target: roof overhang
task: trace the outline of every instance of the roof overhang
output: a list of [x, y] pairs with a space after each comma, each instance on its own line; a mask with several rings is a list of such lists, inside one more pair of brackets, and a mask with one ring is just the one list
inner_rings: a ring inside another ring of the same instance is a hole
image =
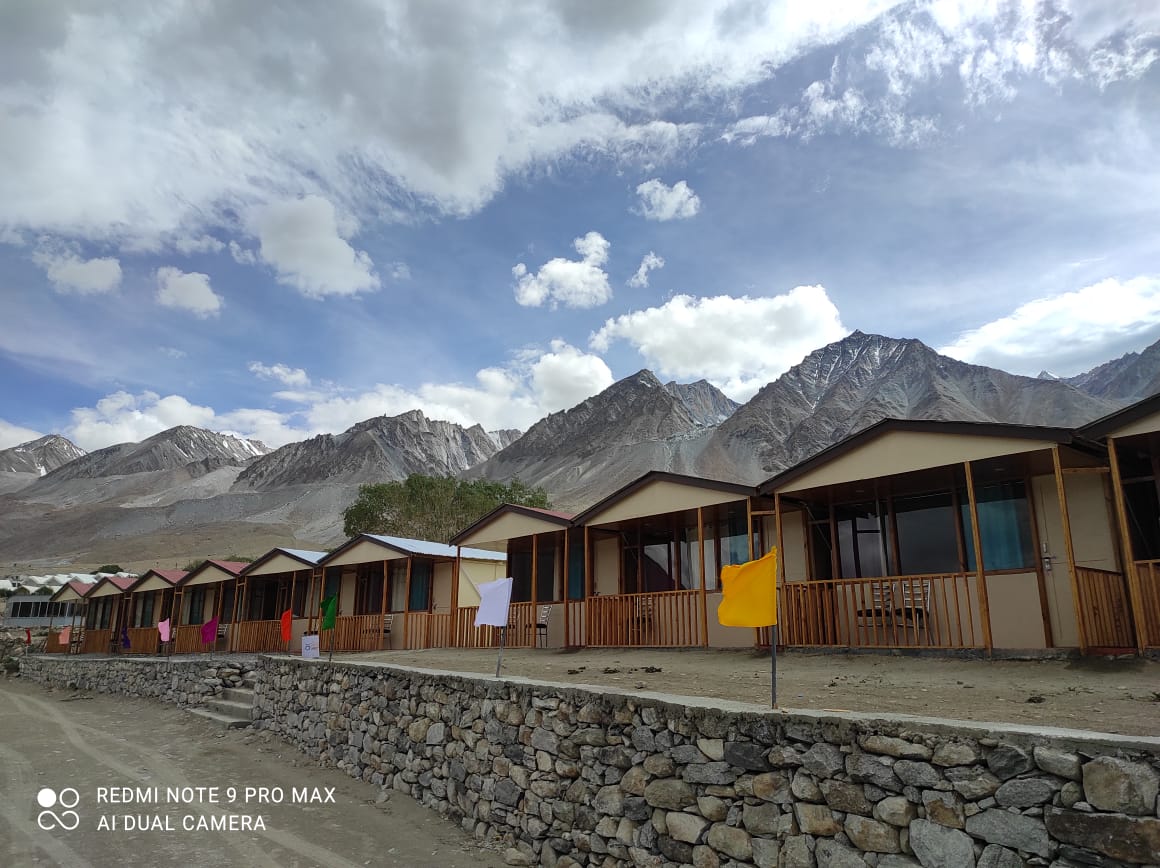
[[258, 576], [279, 574], [304, 570], [313, 570], [316, 564], [289, 551], [279, 548], [275, 548], [242, 570], [241, 574], [247, 576]]
[[575, 517], [574, 524], [591, 526], [670, 513], [746, 500], [757, 492], [753, 486], [659, 471], [651, 471], [613, 493]]
[[510, 504], [502, 504], [452, 538], [452, 545], [486, 545], [506, 542], [513, 539], [545, 533], [552, 533], [567, 529], [572, 523], [571, 518], [542, 510]]

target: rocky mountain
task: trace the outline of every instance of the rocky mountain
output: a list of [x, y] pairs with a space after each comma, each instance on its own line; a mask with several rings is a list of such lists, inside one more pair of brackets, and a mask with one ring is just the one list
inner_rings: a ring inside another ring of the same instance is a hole
[[[722, 404], [703, 388], [668, 388], [649, 370], [641, 370], [570, 409], [554, 413], [534, 424], [522, 437], [479, 466], [472, 468], [464, 475], [504, 480], [518, 478], [529, 484], [546, 488], [558, 507], [577, 509], [653, 468], [684, 472], [690, 470], [701, 441], [711, 429], [703, 421], [711, 415], [709, 407]], [[709, 386], [722, 399], [729, 400]]]
[[714, 431], [696, 465], [702, 475], [755, 483], [886, 417], [916, 419], [983, 421], [1075, 427], [1120, 407], [1124, 403], [1087, 394], [1063, 381], [1020, 376], [943, 357], [918, 340], [897, 339], [858, 332], [816, 351], [760, 391]]
[[29, 473], [42, 476], [88, 453], [61, 435], [49, 435], [0, 451], [0, 472]]
[[1067, 383], [1088, 394], [1101, 398], [1130, 403], [1160, 392], [1160, 340], [1138, 353], [1131, 352], [1119, 358], [1103, 364], [1089, 371], [1063, 380]]
[[45, 482], [59, 482], [67, 480], [100, 478], [189, 468], [195, 476], [226, 466], [241, 466], [270, 450], [260, 442], [189, 426], [178, 426], [161, 432], [138, 443], [124, 443], [94, 451], [65, 464], [45, 476]]
[[495, 440], [478, 425], [466, 429], [455, 423], [427, 419], [421, 411], [415, 410], [393, 417], [378, 417], [364, 421], [337, 435], [320, 435], [305, 441], [288, 444], [255, 461], [238, 476], [234, 487], [239, 490], [266, 490], [281, 486], [323, 482], [340, 483], [378, 482], [403, 479], [412, 474], [454, 475], [491, 457], [499, 448]]
[[505, 448], [510, 445], [522, 436], [523, 432], [518, 429], [497, 429], [499, 430], [488, 431], [487, 434], [492, 440], [498, 450]]
[[683, 384], [671, 381], [663, 385], [665, 390], [679, 399], [686, 407], [695, 421], [702, 426], [716, 426], [729, 417], [740, 405], [725, 395], [703, 378], [693, 383]]

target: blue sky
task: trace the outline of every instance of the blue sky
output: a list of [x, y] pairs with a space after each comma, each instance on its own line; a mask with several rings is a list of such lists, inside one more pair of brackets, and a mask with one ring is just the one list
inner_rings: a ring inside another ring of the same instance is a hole
[[318, 14], [311, 3], [91, 3], [27, 0], [0, 8], [0, 447], [56, 430], [90, 450], [188, 423], [280, 444], [412, 408], [463, 424], [524, 428], [545, 414], [567, 408], [643, 367], [680, 382], [706, 378], [740, 402], [818, 347], [855, 330], [918, 338], [951, 356], [1020, 373], [1074, 374], [1160, 338], [1160, 8], [1151, 2], [820, 2], [563, 0], [555, 3], [349, 0]]

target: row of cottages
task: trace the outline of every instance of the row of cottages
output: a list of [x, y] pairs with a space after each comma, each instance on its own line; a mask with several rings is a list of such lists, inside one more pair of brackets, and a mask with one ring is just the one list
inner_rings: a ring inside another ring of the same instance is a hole
[[[84, 593], [68, 585], [53, 599], [85, 599], [83, 651], [131, 650], [156, 651], [158, 622], [173, 613], [175, 652], [203, 650], [201, 625], [218, 619], [211, 651], [298, 651], [303, 634], [318, 631], [319, 601], [337, 596], [338, 624], [320, 637], [323, 651], [493, 646], [497, 632], [473, 627], [479, 583], [510, 575], [514, 582], [508, 645], [559, 647], [748, 647], [770, 643], [770, 631], [721, 627], [716, 620], [720, 566], [744, 562], [778, 547], [779, 644], [800, 647], [968, 649], [1018, 651], [1074, 648], [1086, 652], [1160, 649], [1160, 395], [1075, 430], [989, 423], [884, 420], [754, 487], [662, 472], [648, 473], [577, 515], [505, 504], [459, 533], [448, 545], [364, 533], [329, 554], [276, 548], [250, 565], [208, 561], [189, 574], [154, 570], [137, 579], [110, 576]], [[289, 608], [294, 615], [291, 642], [282, 642], [280, 615]]]
[[[503, 576], [505, 557], [490, 551], [459, 550], [444, 544], [363, 533], [330, 553], [276, 547], [251, 564], [208, 559], [191, 572], [153, 569], [138, 577], [110, 576], [91, 586], [76, 582], [64, 586], [52, 599], [77, 604], [81, 619], [71, 629], [69, 647], [49, 639], [48, 650], [84, 653], [299, 652], [303, 634], [319, 632], [320, 602], [336, 596], [336, 628], [321, 635], [322, 650], [353, 651], [451, 646], [458, 628], [462, 641], [477, 641], [472, 624], [456, 625], [453, 617], [458, 605], [479, 606], [476, 585]], [[171, 626], [171, 645], [162, 649], [158, 624], [168, 619]], [[282, 640], [282, 613], [291, 611], [290, 641]], [[208, 637], [203, 628], [214, 621], [218, 625]]]
[[1160, 649], [1160, 395], [1076, 430], [990, 423], [884, 420], [754, 487], [660, 472], [645, 475], [576, 516], [505, 504], [458, 534], [451, 542], [504, 552], [514, 583], [511, 644], [562, 646], [768, 646], [770, 631], [722, 627], [716, 622], [720, 566], [744, 562], [778, 547], [779, 644], [802, 647], [970, 649], [1020, 651], [1066, 648], [1095, 653]]

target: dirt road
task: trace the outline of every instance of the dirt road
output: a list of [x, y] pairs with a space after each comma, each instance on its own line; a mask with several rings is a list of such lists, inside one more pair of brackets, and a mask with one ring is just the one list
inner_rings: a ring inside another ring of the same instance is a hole
[[[299, 752], [267, 734], [238, 729], [227, 732], [181, 710], [154, 702], [101, 696], [74, 696], [9, 679], [0, 681], [0, 863], [8, 868], [51, 865], [72, 868], [116, 866], [260, 866], [264, 868], [360, 868], [364, 866], [494, 866], [504, 865], [498, 853], [482, 848], [456, 825], [397, 793], [378, 803], [379, 788], [353, 780], [337, 770], [320, 768]], [[236, 831], [201, 829], [233, 814]], [[306, 802], [294, 803], [294, 788], [306, 788]], [[246, 787], [269, 789], [247, 798]], [[110, 801], [128, 795], [128, 803]]]
[[[779, 705], [785, 709], [840, 710], [900, 713], [967, 720], [1008, 722], [1160, 737], [1160, 661], [1139, 659], [1023, 660], [963, 660], [882, 654], [864, 655], [788, 652], [779, 658]], [[703, 649], [587, 649], [570, 653], [545, 649], [507, 649], [503, 659], [503, 673], [545, 680], [703, 696], [765, 704], [770, 700], [770, 661], [768, 653]], [[371, 659], [401, 665], [465, 672], [495, 673], [496, 650], [435, 650], [342, 655], [345, 659]]]

